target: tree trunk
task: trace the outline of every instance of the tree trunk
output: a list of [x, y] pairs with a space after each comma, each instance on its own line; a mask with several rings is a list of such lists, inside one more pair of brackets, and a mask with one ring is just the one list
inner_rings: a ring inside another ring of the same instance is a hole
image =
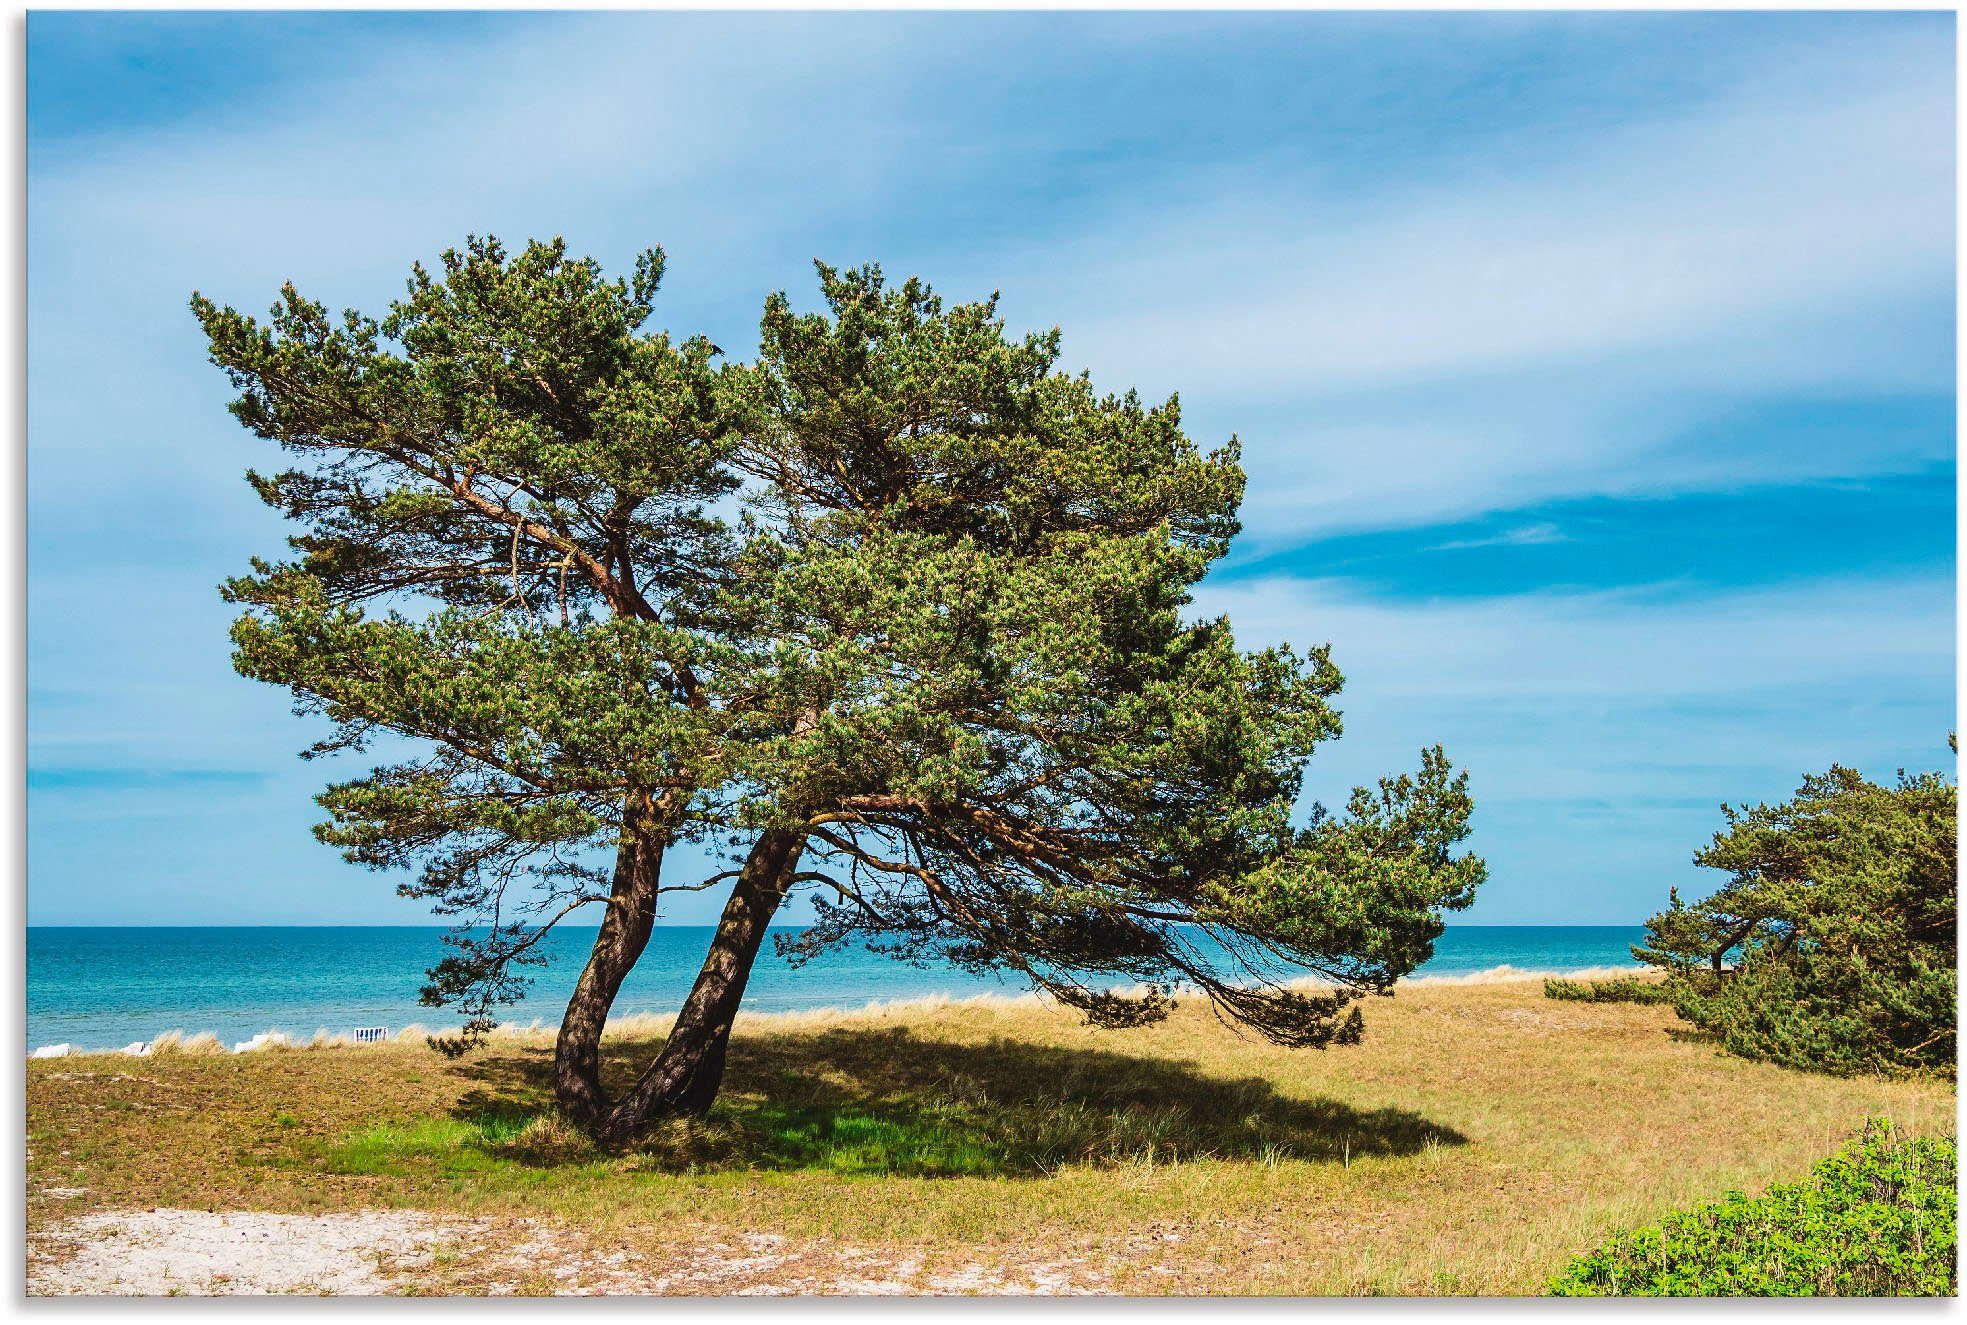
[[782, 902], [805, 842], [803, 832], [776, 828], [760, 835], [741, 869], [697, 979], [658, 1058], [613, 1108], [600, 1126], [588, 1128], [603, 1144], [624, 1144], [660, 1117], [701, 1114], [708, 1110], [721, 1085], [731, 1027], [768, 926]]
[[625, 977], [643, 954], [656, 915], [659, 878], [665, 841], [661, 835], [633, 828], [625, 831], [618, 855], [608, 906], [589, 959], [572, 996], [557, 1038], [554, 1071], [555, 1097], [561, 1109], [580, 1127], [592, 1130], [606, 1119], [610, 1106], [599, 1078], [599, 1045], [607, 1017]]

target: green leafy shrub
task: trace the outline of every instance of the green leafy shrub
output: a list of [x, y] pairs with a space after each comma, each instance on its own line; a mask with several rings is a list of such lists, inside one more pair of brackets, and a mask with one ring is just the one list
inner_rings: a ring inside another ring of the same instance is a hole
[[1622, 1234], [1573, 1264], [1547, 1284], [1549, 1293], [1565, 1296], [1941, 1296], [1956, 1293], [1956, 1144], [1953, 1138], [1912, 1140], [1883, 1120], [1872, 1120], [1858, 1139], [1814, 1166], [1810, 1180], [1773, 1186], [1759, 1198], [1732, 1191], [1722, 1202], [1670, 1215], [1660, 1225]]
[[1793, 800], [1776, 806], [1723, 807], [1728, 825], [1694, 861], [1733, 875], [1715, 894], [1690, 906], [1672, 893], [1669, 908], [1647, 921], [1647, 943], [1632, 950], [1637, 959], [1669, 974], [1678, 1012], [1732, 1053], [1791, 1066], [1836, 1072], [1953, 1072], [1956, 1049], [1957, 939], [1956, 786], [1938, 773], [1904, 774], [1890, 787], [1870, 782], [1851, 769], [1836, 767], [1806, 779]]
[[1675, 1002], [1675, 992], [1666, 982], [1631, 977], [1617, 977], [1603, 980], [1583, 981], [1561, 978], [1548, 978], [1544, 983], [1545, 996], [1554, 1000], [1588, 1002], [1617, 1002], [1643, 1004], [1664, 1004]]

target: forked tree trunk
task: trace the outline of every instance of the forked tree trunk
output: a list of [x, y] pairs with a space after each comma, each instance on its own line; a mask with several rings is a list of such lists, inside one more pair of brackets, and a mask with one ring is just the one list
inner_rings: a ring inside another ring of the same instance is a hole
[[659, 1118], [706, 1113], [721, 1086], [731, 1028], [770, 921], [780, 907], [805, 842], [803, 832], [775, 829], [761, 834], [739, 872], [700, 972], [659, 1056], [611, 1110], [602, 1126], [590, 1129], [603, 1144], [622, 1145]]
[[568, 1006], [555, 1050], [555, 1095], [562, 1110], [578, 1125], [605, 1144], [622, 1144], [658, 1118], [707, 1112], [721, 1084], [731, 1026], [770, 922], [782, 902], [804, 844], [803, 834], [786, 829], [762, 833], [742, 866], [697, 979], [658, 1058], [619, 1101], [609, 1101], [599, 1078], [599, 1045], [605, 1022], [623, 981], [644, 951], [655, 919], [663, 840], [651, 834], [628, 838], [620, 848], [609, 905], [592, 952]]

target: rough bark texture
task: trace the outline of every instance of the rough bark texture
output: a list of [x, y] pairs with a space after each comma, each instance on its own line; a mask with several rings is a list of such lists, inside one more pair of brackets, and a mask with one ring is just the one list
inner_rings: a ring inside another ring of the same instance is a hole
[[707, 1112], [721, 1084], [730, 1030], [770, 921], [781, 904], [804, 843], [803, 834], [790, 830], [769, 830], [760, 836], [740, 871], [700, 972], [659, 1056], [593, 1131], [604, 1144], [624, 1144], [657, 1118]]
[[803, 835], [788, 829], [762, 833], [739, 872], [700, 972], [659, 1056], [619, 1101], [610, 1101], [599, 1077], [599, 1042], [617, 993], [645, 949], [656, 914], [664, 838], [656, 833], [631, 834], [620, 846], [609, 905], [593, 949], [568, 1006], [555, 1049], [555, 1092], [560, 1108], [580, 1126], [605, 1143], [624, 1143], [657, 1118], [707, 1112], [721, 1084], [731, 1027], [770, 922], [780, 906], [803, 846]]
[[561, 1109], [581, 1127], [592, 1129], [604, 1120], [610, 1105], [599, 1079], [599, 1044], [606, 1021], [621, 985], [645, 949], [656, 914], [663, 839], [647, 833], [625, 834], [618, 855], [610, 898], [595, 944], [567, 1008], [557, 1040], [555, 1062], [555, 1093]]

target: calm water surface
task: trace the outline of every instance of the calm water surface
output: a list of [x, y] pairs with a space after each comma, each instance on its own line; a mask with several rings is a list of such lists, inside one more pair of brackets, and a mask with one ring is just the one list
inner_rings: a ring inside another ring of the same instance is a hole
[[[113, 1048], [173, 1030], [214, 1032], [230, 1043], [270, 1029], [304, 1037], [321, 1028], [344, 1033], [355, 1026], [456, 1025], [456, 1013], [423, 1008], [416, 1002], [424, 970], [442, 955], [441, 930], [429, 927], [30, 927], [27, 931], [27, 1047], [66, 1042], [85, 1049]], [[1016, 993], [1027, 987], [1021, 980], [979, 978], [946, 968], [923, 970], [857, 949], [840, 949], [794, 970], [776, 957], [768, 944], [750, 982], [746, 1006], [762, 1012], [837, 1007], [939, 994]], [[1644, 935], [1640, 927], [1456, 926], [1445, 933], [1421, 975], [1466, 975], [1502, 965], [1550, 973], [1631, 964], [1629, 946]], [[615, 1006], [618, 1013], [673, 1011], [686, 993], [710, 938], [711, 927], [659, 927]], [[593, 928], [557, 930], [547, 938], [552, 963], [537, 973], [528, 999], [505, 1012], [506, 1020], [556, 1022], [594, 936]]]

